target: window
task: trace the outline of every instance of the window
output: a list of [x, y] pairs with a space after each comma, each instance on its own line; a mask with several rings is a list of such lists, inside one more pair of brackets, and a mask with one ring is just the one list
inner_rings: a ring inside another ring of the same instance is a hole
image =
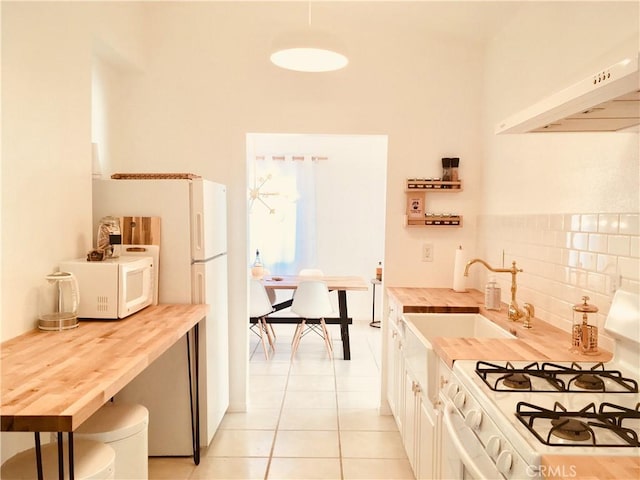
[[295, 274], [302, 268], [315, 267], [317, 253], [316, 218], [315, 171], [318, 166], [318, 161], [309, 156], [289, 156], [279, 155], [277, 156], [256, 156], [250, 167], [249, 231], [250, 235], [250, 252], [259, 250], [265, 267], [273, 274]]

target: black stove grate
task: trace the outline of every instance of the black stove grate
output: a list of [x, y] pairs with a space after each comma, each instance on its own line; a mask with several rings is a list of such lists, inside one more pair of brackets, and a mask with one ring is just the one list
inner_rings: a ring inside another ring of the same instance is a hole
[[[601, 403], [597, 409], [594, 403], [589, 404], [579, 411], [568, 411], [561, 403], [555, 402], [553, 410], [548, 409], [526, 402], [518, 402], [515, 415], [522, 424], [542, 443], [549, 446], [587, 446], [586, 441], [578, 440], [573, 442], [563, 435], [562, 440], [557, 435], [559, 431], [568, 426], [570, 421], [581, 425], [580, 434], [586, 433], [589, 446], [598, 447], [640, 447], [640, 442], [637, 429], [630, 427], [629, 423], [640, 421], [640, 403], [633, 409], [620, 406], [606, 402]], [[602, 441], [598, 439], [598, 433], [601, 429], [615, 434], [615, 438], [619, 438], [620, 442]], [[546, 435], [543, 433], [551, 422], [551, 427]], [[576, 433], [572, 425], [570, 432]]]
[[[597, 392], [612, 393], [639, 393], [637, 380], [623, 377], [620, 371], [606, 369], [604, 363], [599, 363], [588, 369], [583, 369], [575, 362], [569, 367], [547, 362], [541, 364], [534, 362], [521, 368], [515, 368], [510, 362], [500, 365], [478, 360], [475, 371], [489, 388], [494, 391], [525, 391], [591, 393]], [[532, 382], [525, 382], [521, 376], [526, 376], [544, 379], [546, 387], [534, 387]], [[617, 385], [619, 389], [607, 388], [607, 385]], [[516, 383], [509, 381], [517, 377]], [[517, 384], [517, 387], [507, 385]]]

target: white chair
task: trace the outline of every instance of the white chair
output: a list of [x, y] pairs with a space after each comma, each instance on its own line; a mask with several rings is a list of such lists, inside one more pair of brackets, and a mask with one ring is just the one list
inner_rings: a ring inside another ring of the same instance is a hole
[[[269, 352], [266, 345], [267, 340], [271, 348], [275, 351], [275, 346], [274, 341], [275, 335], [272, 326], [267, 322], [265, 317], [274, 311], [273, 307], [266, 289], [260, 280], [253, 278], [250, 281], [250, 304], [249, 313], [251, 318], [257, 318], [256, 325], [250, 324], [250, 329], [260, 336], [266, 359], [269, 359]], [[254, 326], [258, 328], [259, 333], [254, 330]]]
[[[304, 280], [299, 283], [293, 299], [291, 310], [302, 318], [296, 329], [292, 346], [292, 353], [291, 358], [293, 359], [299, 345], [302, 336], [311, 331], [318, 333], [324, 340], [329, 356], [332, 357], [333, 350], [330, 336], [328, 332], [324, 318], [333, 314], [334, 312], [329, 295], [329, 291], [326, 283], [322, 281], [312, 280]], [[307, 319], [319, 319], [321, 325], [309, 324], [305, 323]]]

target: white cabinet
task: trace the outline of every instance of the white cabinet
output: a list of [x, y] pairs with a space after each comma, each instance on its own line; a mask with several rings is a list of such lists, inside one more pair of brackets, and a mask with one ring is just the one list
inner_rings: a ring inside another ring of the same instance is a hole
[[405, 369], [404, 380], [404, 428], [402, 437], [404, 446], [416, 479], [437, 479], [436, 461], [438, 452], [438, 446], [436, 441], [437, 435], [439, 412], [426, 397], [421, 386], [417, 381], [409, 369]]
[[439, 455], [440, 442], [437, 442], [439, 425], [438, 421], [440, 414], [439, 410], [435, 409], [432, 404], [421, 395], [419, 415], [419, 434], [418, 438], [419, 442], [419, 446], [417, 454], [417, 470], [416, 479], [422, 479], [441, 478], [438, 474], [437, 466]]
[[396, 304], [390, 303], [388, 319], [387, 340], [388, 349], [386, 366], [387, 370], [387, 401], [396, 421], [399, 430], [402, 434], [404, 413], [400, 407], [403, 403], [404, 391], [402, 386], [404, 367], [404, 358], [402, 354], [403, 344], [403, 329], [404, 325], [398, 323], [398, 310]]

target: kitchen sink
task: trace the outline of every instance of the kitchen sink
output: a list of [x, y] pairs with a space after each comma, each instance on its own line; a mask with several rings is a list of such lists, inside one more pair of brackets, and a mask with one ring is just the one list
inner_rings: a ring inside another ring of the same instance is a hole
[[403, 322], [406, 326], [403, 351], [407, 369], [411, 370], [416, 379], [425, 390], [427, 395], [434, 403], [437, 399], [438, 391], [436, 369], [439, 360], [432, 347], [431, 340], [436, 337], [450, 337], [489, 338], [516, 339], [516, 337], [481, 314], [431, 314], [427, 313], [413, 314], [403, 314]]
[[513, 335], [487, 318], [480, 314], [404, 314], [405, 320], [414, 327], [423, 336], [428, 340], [435, 337], [463, 337], [486, 338], [515, 338]]

